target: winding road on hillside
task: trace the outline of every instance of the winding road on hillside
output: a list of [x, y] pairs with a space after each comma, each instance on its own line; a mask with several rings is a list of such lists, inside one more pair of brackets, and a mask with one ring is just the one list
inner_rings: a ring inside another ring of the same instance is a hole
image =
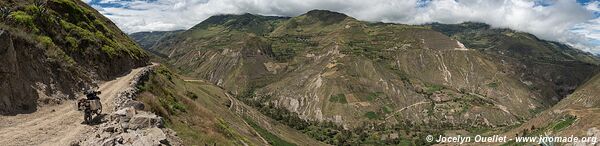
[[[83, 124], [83, 113], [76, 110], [75, 104], [75, 100], [69, 100], [58, 105], [40, 107], [36, 112], [29, 114], [22, 114], [14, 116], [0, 116], [0, 144], [9, 146], [16, 145], [71, 145], [72, 142], [78, 140], [83, 136], [88, 136], [85, 134], [91, 131], [96, 126]], [[133, 69], [129, 74], [101, 84], [98, 89], [103, 93], [100, 96], [103, 107], [104, 114], [113, 112], [114, 106], [114, 98], [123, 90], [130, 86], [130, 82], [144, 68]]]
[[420, 102], [418, 102], [402, 108], [395, 111], [387, 116], [385, 119], [386, 120], [405, 110], [409, 108], [417, 106], [423, 104], [431, 103], [432, 102], [422, 101]]
[[[229, 110], [236, 113], [237, 114], [243, 114], [243, 107], [240, 107], [240, 103], [237, 102], [241, 102], [236, 99], [230, 94], [226, 92], [225, 93], [225, 94], [228, 99], [230, 104], [229, 106]], [[251, 131], [262, 140], [264, 144], [269, 144], [269, 142], [255, 130]], [[188, 79], [183, 81], [188, 82], [196, 82], [207, 83], [207, 82], [203, 80]], [[246, 121], [243, 121], [246, 126], [251, 127]], [[226, 89], [221, 88], [221, 89], [225, 90]], [[246, 145], [248, 144], [243, 143]], [[242, 118], [241, 116], [240, 118]], [[242, 140], [241, 142], [243, 142]]]

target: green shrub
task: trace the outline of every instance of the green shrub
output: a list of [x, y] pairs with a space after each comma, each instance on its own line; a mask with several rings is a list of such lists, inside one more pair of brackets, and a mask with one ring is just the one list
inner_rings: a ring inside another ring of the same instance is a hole
[[186, 92], [186, 96], [194, 100], [195, 100], [199, 98], [195, 93], [191, 92], [187, 91], [189, 92]]
[[367, 95], [368, 96], [363, 96], [362, 100], [371, 101], [372, 101], [380, 97], [382, 97], [380, 96], [384, 94], [381, 92], [374, 92]]
[[107, 34], [112, 34], [112, 31], [102, 22], [98, 19], [97, 19], [93, 21], [93, 24], [97, 30], [99, 30]]
[[16, 12], [12, 12], [9, 16], [13, 21], [14, 19], [15, 23], [23, 25], [37, 32], [38, 31], [39, 31], [36, 27], [34, 23], [34, 17], [23, 11], [14, 11]]
[[33, 16], [30, 15], [23, 11], [15, 11], [10, 14], [10, 17], [14, 19], [17, 23], [26, 24], [33, 24]]
[[101, 50], [106, 53], [110, 56], [117, 55], [117, 50], [110, 46], [105, 45], [103, 46], [102, 46]]
[[47, 49], [46, 54], [49, 58], [51, 58], [61, 61], [59, 62], [64, 62], [68, 64], [68, 65], [72, 65], [76, 64], [75, 60], [64, 52], [64, 51], [59, 48], [55, 45], [50, 37], [44, 36], [38, 36], [38, 38], [37, 38], [39, 42], [45, 45], [46, 49]]
[[94, 33], [95, 37], [96, 38], [100, 40], [105, 44], [109, 45], [110, 46], [119, 46], [118, 43], [115, 42], [111, 39], [110, 39], [107, 37], [102, 33], [98, 31], [97, 31]]
[[500, 85], [499, 84], [498, 82], [491, 82], [493, 83], [488, 83], [487, 86], [491, 88], [496, 88]]
[[235, 135], [233, 131], [230, 127], [229, 124], [222, 119], [220, 118], [218, 118], [218, 122], [216, 123], [215, 124], [215, 125], [219, 131], [219, 132], [223, 134], [227, 137], [229, 138], [233, 138]]
[[383, 112], [388, 114], [392, 112], [392, 108], [390, 108], [390, 107], [386, 105], [387, 106], [383, 106], [382, 109]]
[[429, 94], [431, 94], [435, 92], [440, 91], [446, 88], [440, 85], [429, 85], [428, 87], [427, 85], [426, 92]]
[[74, 49], [78, 47], [79, 43], [78, 44], [78, 40], [73, 37], [68, 36], [66, 37], [65, 38], [65, 39], [70, 47]]
[[77, 5], [76, 3], [71, 0], [52, 0], [52, 2], [56, 3], [55, 7], [59, 7], [57, 9], [53, 9], [61, 12], [58, 12], [63, 14], [70, 22], [83, 21], [89, 21], [89, 17], [85, 14], [92, 14], [92, 12], [90, 12]]
[[292, 59], [296, 54], [295, 50], [292, 48], [284, 47], [282, 48], [274, 48], [273, 51], [274, 55], [276, 60], [282, 61], [286, 61]]
[[343, 103], [343, 104], [347, 103], [347, 102], [346, 98], [344, 94], [336, 94], [338, 95], [334, 95], [330, 96], [329, 101], [332, 102]]
[[65, 30], [69, 31], [78, 37], [85, 41], [94, 42], [96, 42], [95, 34], [86, 29], [84, 29], [76, 25], [66, 21], [62, 20], [60, 22], [61, 28], [62, 26]]
[[186, 112], [186, 108], [187, 109], [185, 105], [179, 102], [175, 101], [176, 102], [172, 102], [171, 105], [171, 109], [176, 110], [183, 112]]
[[291, 143], [282, 139], [276, 135], [273, 134], [267, 130], [263, 128], [250, 119], [246, 117], [243, 117], [244, 121], [247, 123], [266, 140], [267, 140], [268, 143], [275, 146], [295, 146], [296, 144]]
[[372, 111], [369, 111], [365, 113], [365, 116], [370, 119], [372, 120], [375, 119], [379, 118], [379, 115], [376, 113]]
[[559, 131], [573, 124], [577, 118], [574, 116], [569, 116], [563, 119], [559, 122], [554, 125], [553, 128], [554, 131]]
[[53, 41], [50, 37], [46, 36], [38, 36], [37, 39], [38, 41], [47, 47], [49, 46], [53, 46], [54, 45]]
[[95, 28], [91, 26], [87, 22], [83, 21], [79, 22], [78, 21], [77, 26], [78, 26], [87, 30], [94, 30]]
[[25, 11], [32, 12], [36, 12], [40, 11], [41, 8], [34, 5], [29, 5], [25, 6]]
[[37, 16], [41, 16], [45, 14], [47, 12], [46, 8], [42, 5], [28, 5], [25, 7], [25, 11], [26, 11]]
[[61, 20], [60, 23], [61, 27], [66, 30], [69, 30], [74, 28], [76, 26], [74, 25], [73, 24], [68, 22], [64, 20]]
[[94, 37], [95, 35], [93, 33], [86, 29], [80, 28], [82, 27], [75, 26], [70, 30], [72, 31], [83, 40], [85, 41], [96, 42], [95, 40], [98, 39]]

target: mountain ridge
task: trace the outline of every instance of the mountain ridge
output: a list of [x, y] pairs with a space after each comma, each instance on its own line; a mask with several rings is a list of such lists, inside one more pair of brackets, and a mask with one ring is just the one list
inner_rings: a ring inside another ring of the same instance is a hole
[[[238, 99], [259, 109], [273, 109], [262, 112], [302, 131], [316, 130], [286, 122], [286, 118], [294, 119], [294, 116], [282, 118], [277, 115], [295, 115], [308, 122], [332, 122], [346, 129], [360, 129], [375, 125], [403, 129], [411, 134], [402, 136], [417, 144], [424, 131], [415, 129], [411, 125], [428, 125], [429, 129], [444, 130], [482, 128], [493, 131], [520, 124], [535, 116], [538, 112], [551, 107], [598, 72], [598, 59], [579, 51], [538, 39], [529, 34], [493, 28], [475, 24], [466, 28], [456, 27], [469, 24], [443, 25], [439, 24], [413, 25], [362, 22], [337, 12], [315, 10], [292, 18], [264, 21], [246, 21], [262, 23], [233, 23], [245, 16], [258, 17], [254, 15], [231, 16], [232, 20], [222, 20], [220, 24], [204, 25], [187, 31], [163, 42], [170, 45], [159, 45], [151, 47], [166, 57], [166, 63], [175, 68], [183, 75], [205, 79], [235, 94]], [[366, 130], [375, 135], [395, 134], [388, 127], [378, 130]], [[329, 142], [327, 138], [319, 139], [330, 144], [339, 144], [362, 139], [351, 136], [347, 141]], [[233, 29], [229, 28], [230, 24], [248, 24], [253, 27], [239, 26]], [[481, 36], [477, 38], [468, 37], [471, 35]]]

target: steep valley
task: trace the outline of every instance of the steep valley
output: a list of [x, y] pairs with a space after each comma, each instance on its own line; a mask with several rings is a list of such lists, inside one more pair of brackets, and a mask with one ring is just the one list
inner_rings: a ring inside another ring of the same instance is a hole
[[[518, 127], [512, 129], [502, 134], [506, 135], [537, 136], [541, 135], [548, 136], [562, 136], [567, 137], [571, 136], [584, 137], [596, 137], [600, 136], [600, 131], [598, 128], [599, 123], [597, 119], [600, 118], [598, 104], [598, 90], [600, 87], [600, 74], [594, 77], [581, 86], [574, 92], [559, 102], [551, 108], [542, 112], [535, 117], [529, 120]], [[594, 142], [579, 142], [578, 145], [592, 145]], [[517, 144], [513, 140], [510, 144]]]
[[[532, 35], [506, 29], [496, 29], [480, 23], [411, 25], [363, 22], [339, 13], [321, 10], [314, 10], [296, 17], [283, 17], [263, 16], [250, 14], [213, 16], [188, 30], [167, 37], [149, 48], [159, 56], [163, 56], [169, 66], [177, 70], [183, 75], [205, 79], [230, 92], [239, 99], [277, 120], [329, 144], [409, 142], [415, 144], [422, 144], [423, 134], [456, 130], [465, 130], [471, 134], [503, 131], [525, 123], [542, 111], [551, 108], [598, 72], [599, 59], [594, 56], [558, 43], [541, 40]], [[331, 123], [342, 127], [329, 127], [340, 133], [324, 137], [312, 133], [311, 127], [287, 122], [297, 116], [310, 126], [312, 122]], [[368, 136], [362, 137], [362, 132], [343, 133], [351, 130], [367, 132]], [[399, 137], [403, 138], [385, 141], [386, 137]]]
[[151, 111], [165, 118], [167, 127], [175, 130], [186, 145], [206, 144], [211, 145], [264, 145], [268, 144], [277, 145], [325, 145], [299, 132], [265, 116], [251, 107], [236, 99], [226, 91], [204, 80], [184, 80], [184, 77], [174, 73], [165, 67], [160, 67], [150, 74], [147, 81], [140, 86], [141, 92], [137, 99], [145, 103], [146, 110]]
[[[57, 0], [1, 0], [0, 6], [0, 145], [270, 145], [283, 146], [306, 145], [454, 145], [454, 143], [436, 143], [426, 139], [428, 135], [442, 136], [505, 135], [511, 138], [519, 136], [588, 136], [600, 138], [600, 58], [562, 43], [540, 39], [535, 35], [506, 28], [496, 28], [484, 23], [468, 22], [453, 24], [432, 23], [417, 25], [362, 21], [341, 13], [325, 10], [312, 10], [294, 17], [268, 16], [247, 13], [214, 15], [185, 30], [141, 32], [125, 34], [119, 27], [131, 33], [130, 25], [138, 25], [136, 21], [117, 27], [110, 19], [120, 17], [99, 8], [105, 1]], [[84, 98], [83, 91], [97, 91], [103, 107], [92, 119], [84, 121], [82, 107], [77, 102]], [[490, 145], [531, 145], [536, 143], [511, 142]], [[571, 143], [566, 145], [594, 145], [591, 143]], [[112, 10], [120, 5], [108, 1]]]

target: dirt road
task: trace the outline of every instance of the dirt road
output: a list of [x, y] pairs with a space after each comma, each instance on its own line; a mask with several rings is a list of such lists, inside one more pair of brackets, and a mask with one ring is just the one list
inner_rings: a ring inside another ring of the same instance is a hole
[[[67, 101], [62, 104], [53, 106], [42, 107], [32, 114], [24, 114], [13, 116], [0, 116], [0, 144], [9, 146], [16, 145], [70, 145], [73, 141], [77, 140], [86, 133], [92, 130], [95, 126], [83, 124], [83, 117], [82, 112], [76, 110], [75, 105], [75, 101]], [[103, 107], [103, 113], [109, 113], [113, 112], [114, 106], [113, 100], [121, 90], [125, 89], [130, 85], [130, 81], [140, 72], [142, 68], [132, 70], [129, 74], [101, 84], [99, 90], [102, 92], [100, 96]]]
[[431, 103], [432, 102], [420, 101], [422, 102], [418, 102], [411, 105], [407, 106], [395, 111], [385, 118], [385, 120], [386, 120], [405, 110], [412, 107], [423, 104]]

